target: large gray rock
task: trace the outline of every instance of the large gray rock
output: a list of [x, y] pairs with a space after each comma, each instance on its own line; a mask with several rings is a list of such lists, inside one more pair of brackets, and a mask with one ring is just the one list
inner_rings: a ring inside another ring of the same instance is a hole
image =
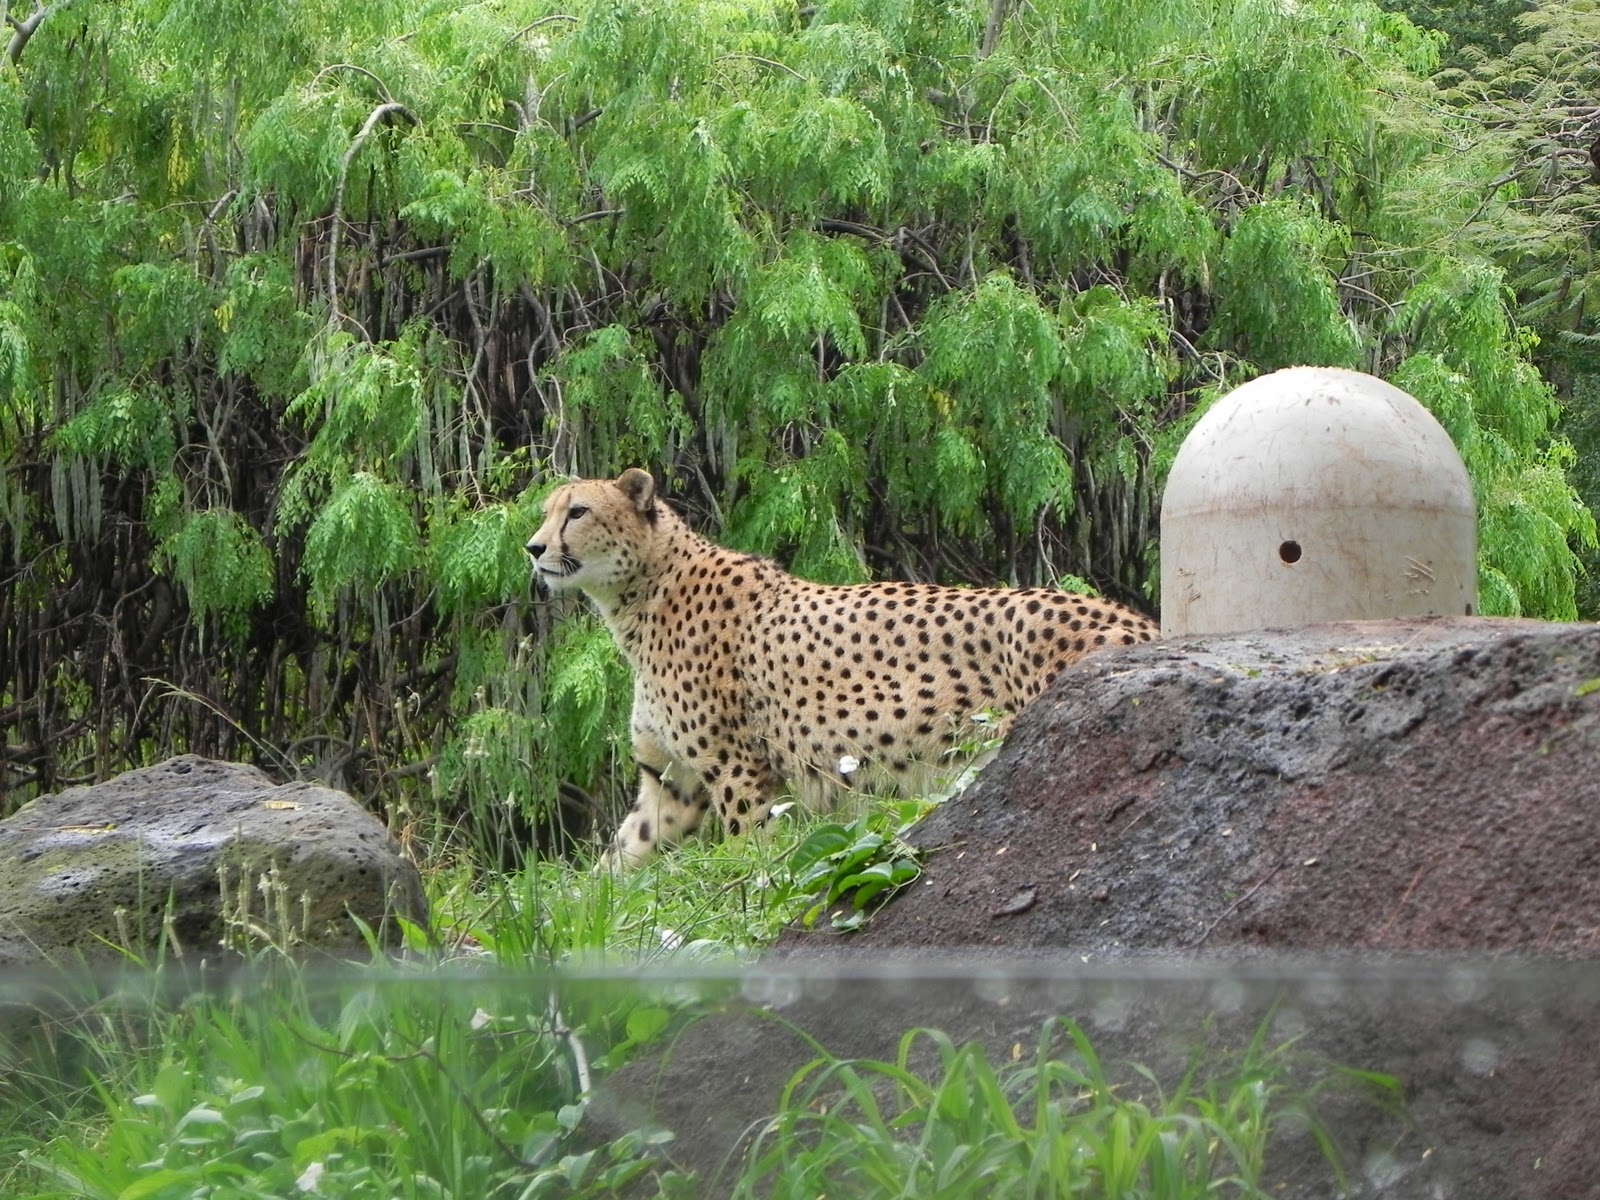
[[363, 945], [354, 915], [392, 943], [398, 934], [395, 914], [425, 926], [428, 912], [419, 874], [381, 824], [345, 794], [310, 783], [276, 785], [255, 767], [183, 756], [94, 785], [39, 798], [0, 824], [0, 966], [111, 957], [125, 949], [148, 958], [165, 938], [188, 955], [215, 955], [223, 941], [235, 942], [253, 926], [275, 940], [287, 932], [306, 946], [342, 953]]

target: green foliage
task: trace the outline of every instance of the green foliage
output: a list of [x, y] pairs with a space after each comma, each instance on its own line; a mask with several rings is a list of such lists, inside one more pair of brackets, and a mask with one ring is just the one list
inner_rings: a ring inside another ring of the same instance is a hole
[[1567, 620], [1577, 619], [1576, 576], [1570, 547], [1597, 549], [1595, 520], [1567, 478], [1573, 455], [1568, 443], [1552, 435], [1559, 409], [1554, 392], [1527, 361], [1505, 350], [1519, 340], [1503, 301], [1502, 274], [1489, 268], [1439, 271], [1417, 283], [1398, 314], [1412, 329], [1417, 351], [1398, 368], [1394, 381], [1431, 408], [1457, 444], [1477, 486], [1480, 521], [1480, 610], [1491, 615], [1538, 615]]
[[549, 376], [559, 388], [564, 407], [558, 419], [584, 428], [596, 449], [594, 472], [612, 478], [631, 465], [662, 460], [673, 447], [692, 436], [692, 427], [679, 395], [664, 393], [635, 334], [622, 324], [613, 324], [592, 333], [562, 355], [549, 369]]
[[568, 621], [557, 634], [549, 677], [546, 719], [570, 767], [572, 778], [595, 779], [609, 758], [614, 765], [626, 763], [629, 752], [625, 714], [630, 710], [633, 693], [631, 678], [608, 630], [595, 618]]
[[113, 272], [110, 281], [116, 301], [115, 319], [118, 327], [118, 340], [128, 353], [127, 369], [138, 371], [153, 368], [170, 358], [182, 356], [190, 341], [202, 332], [202, 324], [208, 315], [207, 307], [208, 289], [189, 264], [160, 264], [147, 262], [124, 267]]
[[444, 516], [429, 524], [429, 574], [438, 581], [438, 603], [444, 615], [468, 617], [485, 608], [511, 602], [529, 587], [527, 558], [523, 548], [527, 533], [537, 519], [524, 504], [492, 504], [454, 516]]
[[282, 259], [263, 255], [245, 255], [229, 263], [222, 298], [214, 311], [221, 336], [218, 348], [217, 372], [223, 376], [235, 375], [247, 378], [262, 395], [281, 399], [301, 392], [301, 357], [311, 333], [310, 316], [295, 303], [293, 271]]
[[1458, 70], [1489, 57], [1503, 55], [1514, 48], [1519, 40], [1519, 18], [1534, 8], [1532, 0], [1386, 0], [1384, 7], [1403, 14], [1419, 28], [1437, 31], [1448, 43], [1440, 61], [1447, 69]]
[[1222, 335], [1224, 345], [1237, 344], [1264, 370], [1302, 364], [1356, 367], [1359, 338], [1342, 314], [1330, 263], [1345, 259], [1349, 251], [1346, 232], [1298, 202], [1266, 202], [1242, 214], [1217, 266], [1220, 309], [1214, 333]]
[[792, 853], [789, 864], [794, 877], [794, 888], [803, 893], [817, 893], [817, 900], [801, 919], [809, 929], [823, 913], [848, 895], [851, 911], [838, 910], [831, 914], [833, 928], [842, 931], [858, 928], [865, 922], [870, 906], [887, 899], [919, 877], [922, 872], [911, 849], [869, 827], [869, 819], [865, 814], [849, 826], [830, 821], [816, 826]]
[[[894, 1061], [844, 1060], [824, 1054], [799, 1071], [787, 1084], [777, 1118], [762, 1128], [733, 1195], [807, 1198], [841, 1189], [864, 1198], [903, 1196], [965, 1198], [981, 1192], [1017, 1197], [1198, 1198], [1220, 1192], [1264, 1198], [1262, 1181], [1268, 1138], [1284, 1119], [1311, 1120], [1336, 1175], [1340, 1164], [1293, 1081], [1285, 1046], [1267, 1049], [1265, 1026], [1237, 1060], [1206, 1062], [1198, 1055], [1170, 1095], [1144, 1068], [1136, 1067], [1136, 1089], [1112, 1081], [1088, 1037], [1073, 1021], [1061, 1017], [1043, 1025], [1031, 1062], [993, 1066], [980, 1043], [957, 1044], [937, 1029], [914, 1029], [904, 1034]], [[1399, 1083], [1379, 1077], [1372, 1081], [1394, 1093]]]
[[313, 608], [324, 617], [330, 616], [341, 591], [349, 587], [359, 594], [372, 593], [391, 580], [416, 567], [420, 560], [420, 540], [410, 510], [396, 488], [368, 472], [357, 472], [334, 491], [307, 531], [303, 568]]
[[[1539, 576], [1539, 602], [1524, 594], [1524, 578], [1552, 566], [1547, 547], [1562, 533], [1593, 571], [1598, 562], [1586, 509], [1600, 500], [1600, 490], [1578, 465], [1593, 458], [1597, 444], [1583, 406], [1600, 367], [1595, 320], [1600, 311], [1600, 274], [1593, 249], [1600, 216], [1594, 182], [1600, 175], [1594, 154], [1595, 89], [1600, 77], [1589, 50], [1600, 31], [1600, 6], [1590, 3], [1506, 2], [1468, 10], [1442, 2], [1423, 11], [1423, 19], [1450, 33], [1454, 50], [1449, 67], [1435, 77], [1441, 97], [1485, 131], [1474, 148], [1489, 179], [1473, 197], [1463, 233], [1498, 265], [1519, 320], [1530, 330], [1531, 357], [1575, 409], [1563, 429], [1578, 453], [1571, 463], [1558, 443], [1529, 457], [1527, 476], [1500, 495], [1483, 538], [1486, 544], [1503, 547], [1511, 562], [1486, 564], [1509, 612], [1595, 615], [1593, 582], [1581, 587], [1584, 602], [1575, 606], [1571, 567], [1557, 567], [1557, 577]], [[1576, 496], [1553, 484], [1538, 460], [1549, 453], [1554, 471], [1577, 484]], [[1536, 420], [1554, 423], [1551, 406], [1534, 406]], [[1532, 537], [1534, 545], [1517, 546], [1514, 539]], [[1493, 13], [1506, 15], [1502, 25], [1491, 22]]]
[[547, 809], [538, 787], [543, 781], [534, 764], [543, 743], [538, 722], [505, 707], [485, 707], [465, 717], [446, 746], [436, 769], [438, 789], [444, 794], [461, 794], [479, 798], [471, 816], [473, 828], [486, 833], [497, 829], [495, 805], [511, 813], [539, 817]]
[[197, 620], [214, 611], [227, 618], [242, 615], [272, 599], [275, 587], [273, 561], [260, 536], [238, 513], [225, 509], [209, 509], [188, 514], [170, 536], [164, 538], [157, 549], [184, 590]]
[[[401, 340], [376, 346], [339, 331], [315, 338], [306, 348], [306, 368], [312, 382], [287, 406], [286, 415], [316, 429], [305, 459], [305, 470], [329, 474], [352, 463], [375, 464], [410, 453], [426, 431], [422, 353], [423, 326], [413, 325]], [[285, 520], [297, 520], [300, 509], [287, 509]]]
[[1176, 442], [1207, 401], [1241, 379], [1298, 361], [1357, 365], [1415, 387], [1462, 446], [1482, 501], [1483, 594], [1490, 610], [1571, 616], [1594, 523], [1571, 487], [1583, 468], [1562, 442], [1557, 400], [1591, 353], [1590, 200], [1581, 175], [1594, 5], [1538, 6], [1503, 62], [1431, 81], [1441, 39], [1367, 2], [1164, 1], [1112, 10], [1095, 2], [810, 5], [512, 0], [496, 5], [81, 0], [43, 15], [0, 82], [0, 602], [12, 616], [5, 702], [34, 722], [7, 739], [5, 794], [18, 797], [183, 749], [288, 759], [436, 831], [507, 811], [549, 815], [563, 782], [597, 791], [612, 810], [626, 792], [626, 674], [596, 625], [549, 635], [557, 611], [529, 602], [519, 550], [555, 480], [649, 465], [699, 527], [817, 578], [1037, 583], [1077, 576], [1119, 599], [1151, 594], [1159, 491]]
[[[489, 1195], [511, 1188], [520, 1196], [611, 1196], [649, 1170], [649, 1133], [635, 1133], [605, 1146], [571, 1137], [584, 1112], [579, 1099], [588, 1062], [575, 1056], [553, 990], [529, 979], [519, 989], [443, 976], [317, 984], [310, 973], [282, 964], [250, 977], [251, 988], [192, 993], [181, 1006], [162, 1006], [159, 978], [131, 984], [102, 1010], [106, 1019], [65, 1035], [34, 1066], [48, 1073], [55, 1055], [86, 1055], [99, 1076], [85, 1102], [99, 1109], [96, 1135], [86, 1139], [63, 1127], [24, 1152], [22, 1166], [45, 1186], [31, 1195], [130, 1200], [202, 1195], [223, 1200], [306, 1194], [357, 1198]], [[141, 987], [153, 993], [142, 1010], [136, 999]], [[585, 1005], [570, 1010], [575, 1022], [589, 1016]]]
[[757, 457], [741, 460], [735, 474], [749, 482], [746, 498], [730, 519], [729, 542], [752, 552], [770, 554], [783, 551], [795, 569], [809, 577], [840, 583], [860, 582], [866, 577], [854, 540], [848, 534], [838, 514], [866, 492], [861, 453], [836, 430], [823, 431], [812, 454], [774, 473]]
[[101, 391], [79, 412], [57, 429], [56, 444], [63, 453], [74, 456], [103, 458], [123, 468], [166, 469], [175, 451], [174, 420], [183, 416], [183, 404], [177, 397], [165, 396], [149, 385], [141, 387], [113, 386]]

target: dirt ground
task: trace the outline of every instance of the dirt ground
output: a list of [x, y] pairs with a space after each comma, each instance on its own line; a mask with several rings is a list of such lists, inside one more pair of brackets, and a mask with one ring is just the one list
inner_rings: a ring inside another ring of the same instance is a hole
[[1405, 1090], [1403, 1115], [1339, 1091], [1322, 1110], [1351, 1172], [1341, 1192], [1305, 1135], [1284, 1134], [1269, 1161], [1271, 1188], [1282, 1195], [1433, 1196], [1480, 1200], [1600, 1197], [1600, 804], [1600, 628], [1506, 621], [1414, 619], [1174, 641], [1097, 655], [1066, 674], [1026, 714], [977, 785], [926, 820], [910, 839], [925, 854], [925, 875], [852, 935], [787, 934], [748, 1001], [690, 1027], [667, 1055], [614, 1076], [599, 1107], [623, 1123], [647, 1111], [678, 1134], [672, 1153], [708, 1180], [735, 1155], [811, 1049], [776, 1018], [809, 1032], [836, 1054], [890, 1057], [903, 1030], [921, 1024], [984, 1042], [998, 1058], [1035, 1042], [1041, 1020], [1058, 1012], [1081, 1022], [1106, 1059], [1177, 1072], [1198, 1045], [1224, 1057], [1268, 1021], [1275, 1039], [1291, 1039], [1307, 1087], [1346, 1077], [1336, 1067], [1391, 1073]]

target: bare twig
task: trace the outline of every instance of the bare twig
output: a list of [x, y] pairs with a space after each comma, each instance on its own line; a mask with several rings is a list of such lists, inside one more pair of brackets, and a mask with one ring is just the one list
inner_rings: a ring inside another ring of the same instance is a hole
[[536, 29], [546, 24], [561, 21], [573, 23], [579, 23], [579, 18], [573, 15], [565, 14], [552, 14], [537, 19], [521, 28], [505, 40], [504, 45], [509, 45]]
[[1283, 868], [1285, 864], [1279, 863], [1230, 905], [1212, 922], [1195, 942], [1191, 943], [1190, 948], [1197, 947], [1204, 943], [1226, 917], [1235, 911], [1277, 875]]
[[797, 79], [804, 81], [807, 77], [783, 63], [775, 60], [751, 53], [735, 52], [719, 56], [719, 62], [732, 59], [749, 61], [758, 64], [783, 71]]
[[436, 258], [448, 257], [452, 253], [452, 248], [448, 246], [435, 246], [394, 253], [386, 256], [378, 263], [380, 269], [396, 263], [424, 261]]
[[314, 87], [325, 75], [338, 70], [346, 70], [368, 77], [376, 86], [380, 96], [385, 104], [394, 104], [393, 98], [386, 85], [382, 79], [370, 70], [355, 64], [345, 63], [336, 63], [322, 68], [313, 78], [310, 85]]
[[556, 994], [553, 989], [549, 998], [549, 1013], [551, 1021], [551, 1030], [554, 1035], [565, 1039], [572, 1054], [580, 1092], [580, 1103], [586, 1104], [589, 1094], [592, 1090], [592, 1078], [585, 1049], [578, 1035], [567, 1025], [559, 1008]]
[[[487, 306], [477, 289], [481, 279], [481, 272], [475, 272], [464, 280], [463, 291], [468, 316], [474, 331], [474, 356], [468, 368], [464, 384], [464, 399], [472, 404], [482, 427], [486, 446], [492, 435], [487, 401], [477, 381], [489, 352], [489, 337], [481, 319], [480, 308]], [[481, 482], [471, 463], [468, 422], [464, 419], [461, 423], [461, 469], [470, 483], [480, 504], [484, 502]]]
[[[215, 225], [224, 208], [238, 196], [237, 189], [229, 189], [208, 211], [202, 226], [202, 233], [211, 256], [213, 273], [220, 279], [220, 273], [223, 265], [220, 251], [215, 238]], [[198, 248], [195, 257], [198, 259]], [[198, 261], [196, 265], [198, 271]]]
[[519, 129], [504, 125], [496, 122], [482, 121], [462, 121], [456, 123], [456, 128], [466, 130], [485, 129], [503, 133], [508, 133], [514, 136], [519, 134]]
[[865, 240], [881, 243], [887, 241], [887, 235], [881, 230], [857, 222], [839, 219], [823, 218], [816, 222], [817, 228], [824, 232], [844, 233], [859, 237]]
[[1407, 886], [1388, 917], [1373, 938], [1374, 943], [1381, 940], [1396, 920], [1413, 894], [1418, 885], [1442, 855], [1435, 854], [1429, 861], [1419, 866], [1413, 874]]

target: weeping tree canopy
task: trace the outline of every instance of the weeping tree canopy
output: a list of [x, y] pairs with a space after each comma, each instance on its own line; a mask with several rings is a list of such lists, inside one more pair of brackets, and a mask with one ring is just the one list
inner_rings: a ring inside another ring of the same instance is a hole
[[590, 788], [618, 779], [629, 687], [602, 629], [529, 602], [521, 545], [553, 480], [650, 466], [694, 522], [729, 544], [780, 556], [811, 578], [1091, 583], [1123, 601], [1153, 596], [1159, 487], [1179, 441], [1211, 398], [1258, 372], [1301, 363], [1358, 367], [1389, 377], [1434, 409], [1462, 451], [1480, 494], [1483, 598], [1489, 611], [1572, 617], [1576, 547], [1594, 541], [1594, 522], [1569, 485], [1554, 393], [1530, 363], [1531, 337], [1513, 322], [1502, 270], [1461, 233], [1509, 212], [1497, 182], [1505, 153], [1427, 83], [1441, 40], [1372, 4], [1323, 0], [871, 2], [328, 0], [64, 0], [28, 10], [6, 0], [10, 37], [0, 84], [0, 782], [17, 798], [185, 748], [322, 775], [416, 817], [540, 813], [566, 779]]
[[[1556, 383], [1566, 403], [1560, 431], [1571, 438], [1578, 455], [1564, 472], [1590, 504], [1600, 501], [1600, 263], [1595, 250], [1600, 218], [1600, 74], [1593, 49], [1600, 34], [1600, 5], [1593, 0], [1518, 0], [1492, 39], [1474, 38], [1463, 31], [1483, 18], [1464, 3], [1440, 1], [1441, 12], [1424, 11], [1460, 40], [1461, 53], [1433, 78], [1441, 100], [1480, 128], [1476, 151], [1499, 163], [1484, 202], [1465, 231], [1503, 270], [1515, 300], [1516, 317], [1540, 338], [1532, 356], [1547, 378]], [[1577, 548], [1589, 571], [1579, 582], [1587, 613], [1600, 612], [1600, 555], [1580, 541]]]

